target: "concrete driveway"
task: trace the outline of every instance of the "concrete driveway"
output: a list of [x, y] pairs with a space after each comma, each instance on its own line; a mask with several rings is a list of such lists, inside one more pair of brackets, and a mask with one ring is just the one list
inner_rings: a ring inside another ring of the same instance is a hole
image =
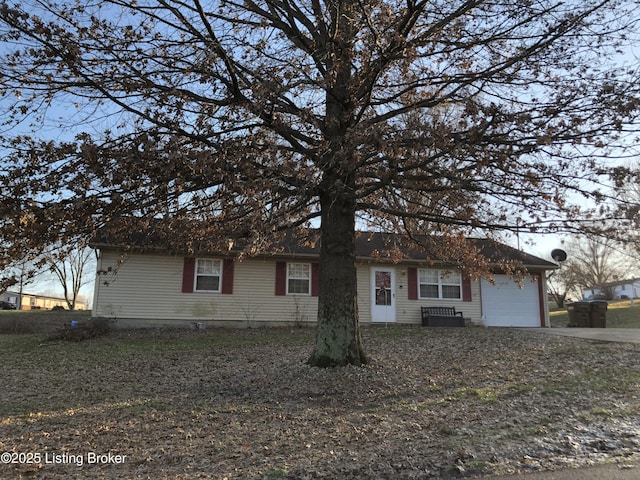
[[555, 328], [540, 328], [532, 329], [538, 332], [549, 334], [581, 338], [598, 341], [620, 342], [627, 343], [636, 343], [640, 344], [640, 328], [632, 328], [628, 329], [618, 328]]
[[637, 464], [630, 463], [628, 464], [609, 464], [585, 467], [574, 469], [519, 474], [513, 475], [484, 477], [484, 480], [586, 480], [638, 480], [640, 477], [640, 470]]

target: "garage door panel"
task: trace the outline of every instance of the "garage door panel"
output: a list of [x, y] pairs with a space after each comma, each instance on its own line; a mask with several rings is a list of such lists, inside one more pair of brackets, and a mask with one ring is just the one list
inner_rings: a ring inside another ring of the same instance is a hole
[[520, 286], [507, 275], [494, 275], [495, 285], [482, 278], [481, 287], [483, 315], [483, 321], [486, 326], [521, 327], [540, 327], [540, 308], [538, 283], [540, 279], [530, 277], [525, 279]]

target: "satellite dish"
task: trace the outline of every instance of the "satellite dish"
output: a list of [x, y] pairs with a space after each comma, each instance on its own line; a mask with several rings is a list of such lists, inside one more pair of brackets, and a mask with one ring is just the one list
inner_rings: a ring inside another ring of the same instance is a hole
[[564, 250], [560, 249], [553, 249], [551, 253], [551, 257], [557, 262], [564, 262], [567, 258], [567, 254]]

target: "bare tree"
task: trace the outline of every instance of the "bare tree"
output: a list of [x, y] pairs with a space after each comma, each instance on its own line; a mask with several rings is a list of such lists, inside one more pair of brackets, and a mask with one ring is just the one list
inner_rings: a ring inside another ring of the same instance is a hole
[[623, 278], [631, 272], [632, 265], [627, 262], [619, 244], [611, 240], [594, 237], [587, 237], [573, 240], [568, 246], [569, 258], [563, 268], [567, 280], [568, 288], [573, 288], [582, 294], [585, 289], [600, 289], [608, 299], [613, 299], [613, 291], [607, 291], [606, 284], [615, 280]]
[[[616, 152], [607, 147], [630, 130], [639, 107], [636, 65], [619, 65], [614, 58], [637, 39], [638, 2], [615, 0], [552, 1], [440, 0], [259, 0], [235, 1], [107, 0], [95, 3], [41, 0], [18, 2], [0, 2], [0, 38], [4, 54], [0, 83], [5, 130], [0, 141], [7, 153], [0, 176], [1, 241], [7, 251], [40, 249], [45, 245], [92, 233], [123, 216], [165, 220], [154, 238], [175, 251], [189, 252], [221, 247], [236, 239], [250, 254], [265, 249], [283, 231], [321, 220], [320, 287], [317, 337], [310, 363], [321, 366], [366, 362], [359, 334], [356, 295], [355, 242], [357, 220], [425, 239], [431, 261], [446, 260], [475, 276], [487, 272], [488, 262], [461, 240], [466, 236], [505, 231], [586, 231], [613, 236], [631, 222], [631, 205], [619, 202], [609, 189], [614, 169], [600, 158]], [[132, 228], [125, 220], [112, 225], [111, 236], [126, 239]], [[76, 135], [56, 142], [45, 134], [62, 130]]]
[[[638, 173], [640, 169], [640, 151], [633, 151], [634, 161], [627, 163], [627, 166], [619, 168], [617, 173], [613, 177], [615, 181], [615, 188], [621, 201], [628, 205], [628, 216], [632, 221], [630, 228], [636, 231], [640, 231], [640, 176]], [[636, 271], [640, 271], [640, 245], [631, 241], [627, 242], [623, 242], [625, 255], [627, 258], [627, 263], [634, 266]]]
[[579, 282], [575, 279], [578, 272], [573, 268], [565, 268], [565, 264], [561, 264], [559, 269], [551, 273], [547, 278], [547, 284], [548, 292], [553, 298], [558, 308], [564, 308], [566, 301], [571, 297], [579, 299], [582, 298], [582, 291], [577, 287]]
[[18, 261], [8, 262], [4, 269], [5, 272], [4, 277], [0, 283], [0, 292], [3, 293], [10, 288], [18, 290], [18, 298], [17, 309], [22, 310], [22, 299], [25, 287], [35, 282], [42, 273], [41, 269], [33, 259], [23, 258]]
[[54, 275], [62, 289], [69, 310], [75, 310], [81, 288], [93, 280], [91, 277], [87, 278], [87, 275], [94, 272], [95, 268], [89, 268], [94, 265], [95, 257], [92, 250], [88, 247], [83, 247], [79, 246], [72, 249], [57, 249], [46, 254], [44, 258], [49, 269]]

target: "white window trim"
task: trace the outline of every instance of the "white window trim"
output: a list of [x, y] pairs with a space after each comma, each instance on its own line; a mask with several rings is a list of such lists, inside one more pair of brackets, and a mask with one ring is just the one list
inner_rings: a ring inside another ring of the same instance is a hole
[[[312, 290], [312, 264], [305, 262], [287, 262], [286, 269], [286, 295], [297, 296], [311, 296]], [[289, 279], [308, 280], [308, 289], [307, 293], [289, 292]], [[308, 279], [298, 278], [294, 277], [290, 277], [289, 273], [290, 273], [289, 265], [304, 265], [308, 266], [309, 275]]]
[[[443, 275], [451, 272], [450, 270], [428, 269], [418, 269], [417, 278], [418, 299], [423, 300], [438, 300], [458, 302], [463, 300], [462, 274], [460, 276], [460, 280], [459, 284], [443, 282]], [[434, 284], [428, 284], [420, 282], [420, 271], [436, 271], [438, 278], [438, 297], [422, 297], [420, 285], [436, 285]], [[460, 290], [460, 298], [447, 298], [443, 297], [442, 289], [443, 285], [450, 286], [459, 286]]]
[[[199, 293], [221, 293], [222, 289], [223, 273], [223, 264], [222, 260], [213, 258], [196, 258], [194, 269], [194, 278], [193, 291]], [[218, 288], [217, 290], [203, 290], [197, 289], [198, 281], [197, 283], [198, 276], [207, 276], [214, 277], [218, 275], [202, 274], [198, 275], [198, 262], [201, 260], [210, 260], [215, 261], [219, 263], [219, 277]]]

